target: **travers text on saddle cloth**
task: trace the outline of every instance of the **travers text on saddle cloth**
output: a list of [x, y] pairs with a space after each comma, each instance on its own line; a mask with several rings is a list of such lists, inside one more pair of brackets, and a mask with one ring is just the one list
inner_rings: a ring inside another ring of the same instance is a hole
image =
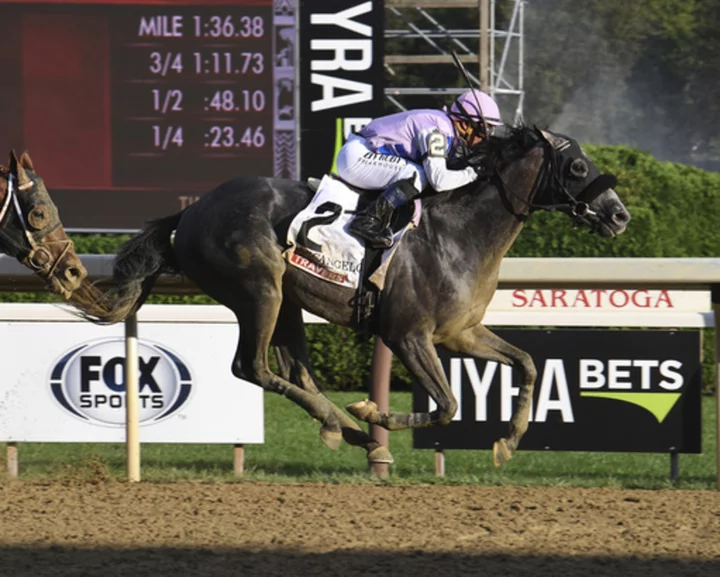
[[[364, 245], [354, 236], [347, 233], [347, 226], [354, 216], [360, 195], [338, 180], [327, 175], [321, 181], [317, 192], [308, 206], [297, 214], [290, 225], [287, 236], [287, 242], [289, 246], [284, 255], [288, 262], [308, 273], [338, 285], [354, 289], [358, 288], [362, 271], [362, 264], [365, 252]], [[381, 290], [384, 283], [384, 274], [401, 236], [417, 222], [412, 222], [395, 234], [395, 244], [383, 253], [381, 266], [370, 278]]]

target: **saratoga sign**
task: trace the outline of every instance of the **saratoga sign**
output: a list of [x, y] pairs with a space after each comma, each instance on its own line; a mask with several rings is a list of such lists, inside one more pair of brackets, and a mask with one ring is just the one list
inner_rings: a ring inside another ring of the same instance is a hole
[[517, 310], [526, 309], [541, 310], [556, 309], [560, 310], [577, 309], [590, 311], [597, 310], [640, 310], [693, 311], [703, 312], [711, 309], [709, 291], [681, 291], [637, 289], [619, 289], [615, 290], [603, 289], [515, 289], [515, 290], [497, 290], [488, 310]]
[[614, 308], [663, 308], [672, 309], [673, 305], [668, 290], [663, 290], [651, 295], [649, 290], [615, 290], [611, 291], [600, 289], [570, 291], [559, 289], [527, 291], [518, 289], [512, 292], [513, 308], [553, 307], [568, 308], [600, 308], [610, 306]]

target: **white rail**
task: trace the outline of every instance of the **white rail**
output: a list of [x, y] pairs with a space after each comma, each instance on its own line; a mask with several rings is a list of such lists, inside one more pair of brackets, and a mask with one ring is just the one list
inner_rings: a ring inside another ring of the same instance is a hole
[[707, 289], [720, 284], [720, 258], [506, 258], [502, 263], [500, 269], [500, 286], [544, 286], [586, 288], [611, 287], [654, 288]]
[[[650, 289], [711, 290], [713, 315], [709, 309], [675, 313], [665, 310], [655, 310], [627, 313], [534, 312], [510, 313], [506, 311], [490, 311], [485, 321], [490, 325], [516, 324], [530, 326], [535, 324], [562, 326], [714, 326], [716, 335], [716, 379], [717, 449], [716, 460], [720, 463], [720, 258], [685, 259], [667, 258], [551, 258], [545, 259], [523, 258], [506, 258], [500, 268], [499, 287], [507, 289], [521, 288], [594, 289]], [[138, 321], [172, 322], [171, 318], [180, 314], [185, 322], [235, 322], [227, 310], [212, 306], [174, 307], [165, 305], [144, 307], [138, 316]], [[9, 257], [0, 256], [0, 290], [40, 290], [43, 283], [27, 269]], [[109, 276], [114, 255], [81, 255], [92, 279], [97, 280]], [[155, 293], [172, 294], [200, 294], [191, 282], [180, 278], [160, 277]], [[9, 314], [16, 321], [21, 314], [34, 315], [32, 305], [6, 304], [0, 306], [0, 320], [7, 320]], [[387, 395], [387, 378], [378, 371], [374, 371], [375, 378], [369, 396], [378, 400]], [[26, 320], [67, 320], [71, 313], [61, 305], [46, 309], [51, 318]], [[379, 366], [389, 366], [389, 351], [378, 341], [374, 362]], [[137, 439], [137, 422], [128, 422], [128, 439]], [[133, 336], [132, 318], [126, 326], [126, 334]], [[306, 316], [306, 322], [323, 322], [316, 317]], [[717, 486], [720, 490], [720, 465], [717, 469]], [[517, 320], [510, 322], [511, 313]]]

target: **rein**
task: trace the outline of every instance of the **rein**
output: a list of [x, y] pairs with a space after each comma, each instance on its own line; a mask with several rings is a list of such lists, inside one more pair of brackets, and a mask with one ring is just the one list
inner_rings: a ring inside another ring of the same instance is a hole
[[0, 223], [1, 223], [7, 211], [11, 204], [12, 200], [14, 196], [14, 188], [13, 186], [14, 178], [12, 174], [8, 174], [8, 185], [6, 190], [6, 194], [1, 207], [0, 208]]
[[9, 244], [20, 252], [27, 248], [17, 241], [5, 231], [6, 221], [10, 219], [11, 209], [14, 208], [22, 225], [26, 238], [30, 244], [31, 248], [35, 248], [33, 239], [29, 236], [27, 229], [25, 220], [20, 209], [19, 204], [15, 190], [15, 179], [11, 172], [8, 176], [8, 181], [7, 192], [0, 211], [0, 236]]

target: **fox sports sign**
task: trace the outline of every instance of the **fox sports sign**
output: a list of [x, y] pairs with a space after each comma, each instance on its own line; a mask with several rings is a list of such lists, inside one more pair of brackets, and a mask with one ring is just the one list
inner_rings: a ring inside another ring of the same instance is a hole
[[[64, 410], [83, 420], [106, 426], [123, 426], [126, 418], [126, 390], [124, 374], [125, 360], [125, 348], [123, 339], [116, 338], [88, 342], [65, 353], [54, 365], [51, 371], [50, 385], [53, 396]], [[148, 424], [165, 419], [175, 413], [188, 401], [193, 385], [193, 380], [188, 366], [177, 355], [161, 345], [141, 340], [138, 344], [140, 423]]]

